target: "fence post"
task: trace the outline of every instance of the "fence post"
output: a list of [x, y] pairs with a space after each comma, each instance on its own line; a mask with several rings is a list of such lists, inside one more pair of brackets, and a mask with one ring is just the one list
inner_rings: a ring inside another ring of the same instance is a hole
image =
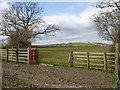
[[106, 53], [104, 53], [104, 70], [107, 70], [107, 62]]
[[32, 46], [29, 46], [29, 63], [30, 65], [33, 60], [33, 51]]
[[11, 58], [13, 62], [13, 48], [12, 46], [11, 53]]
[[0, 60], [2, 60], [3, 59], [2, 54], [3, 56], [2, 49], [0, 49], [0, 50]]
[[34, 60], [36, 64], [38, 62], [37, 57], [37, 46], [34, 46]]
[[115, 88], [119, 88], [120, 87], [119, 83], [120, 85], [120, 80], [119, 82], [120, 77], [119, 72], [120, 74], [120, 60], [119, 62], [120, 58], [120, 55], [119, 57], [120, 52], [119, 48], [120, 50], [120, 44], [118, 43], [116, 43], [115, 46]]
[[19, 49], [16, 49], [16, 54], [17, 64], [19, 61]]
[[89, 52], [87, 52], [87, 68], [88, 70], [90, 66], [89, 65]]
[[7, 57], [7, 63], [8, 61], [8, 56], [9, 52], [8, 51], [10, 49], [7, 49], [7, 54], [6, 53]]
[[28, 53], [27, 57], [28, 63], [29, 65], [29, 46], [27, 49]]
[[120, 43], [116, 43], [115, 46], [115, 58], [116, 56], [115, 61], [115, 71], [118, 71], [118, 67], [117, 67], [119, 64], [119, 47], [120, 49], [119, 44]]
[[37, 60], [39, 63], [38, 59], [39, 61], [39, 50], [37, 50]]
[[73, 64], [72, 58], [73, 60], [73, 54], [72, 56], [73, 52], [72, 50], [69, 54], [69, 63], [71, 68], [73, 66], [72, 62]]

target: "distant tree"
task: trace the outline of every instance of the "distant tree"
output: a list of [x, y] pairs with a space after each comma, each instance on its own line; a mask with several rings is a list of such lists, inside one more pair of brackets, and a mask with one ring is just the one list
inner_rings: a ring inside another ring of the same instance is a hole
[[18, 3], [13, 3], [10, 8], [5, 9], [2, 14], [2, 22], [1, 29], [3, 33], [2, 34], [2, 35], [7, 36], [8, 36], [8, 45], [12, 47], [19, 48], [23, 47], [27, 47], [31, 44], [31, 40], [37, 38], [39, 38], [41, 34], [48, 34], [52, 32], [54, 32], [60, 29], [55, 25], [47, 25], [43, 19], [41, 15], [41, 14], [43, 11], [43, 9], [38, 6], [38, 3], [28, 2], [16, 2]]
[[115, 43], [120, 43], [120, 1], [118, 0], [102, 0], [100, 1], [95, 5], [96, 7], [101, 9], [101, 13], [100, 11], [99, 13], [94, 15], [94, 21], [96, 22], [97, 28], [99, 32], [99, 34], [103, 39], [108, 40], [113, 42], [113, 48]]

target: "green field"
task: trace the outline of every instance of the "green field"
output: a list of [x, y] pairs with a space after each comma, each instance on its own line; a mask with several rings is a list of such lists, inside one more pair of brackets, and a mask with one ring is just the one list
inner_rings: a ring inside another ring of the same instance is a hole
[[69, 52], [72, 51], [78, 51], [83, 52], [81, 51], [90, 52], [108, 52], [108, 51], [110, 47], [108, 46], [96, 46], [92, 45], [94, 46], [90, 45], [92, 46], [87, 46], [73, 47], [55, 47], [49, 48], [51, 47], [47, 48], [39, 48], [39, 62], [42, 63], [47, 63], [60, 65], [65, 66], [63, 65], [68, 66], [69, 65], [68, 60], [69, 62]]

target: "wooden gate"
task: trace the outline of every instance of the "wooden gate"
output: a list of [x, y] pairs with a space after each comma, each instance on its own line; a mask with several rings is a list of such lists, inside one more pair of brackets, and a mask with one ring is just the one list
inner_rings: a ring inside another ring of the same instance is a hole
[[107, 52], [78, 52], [72, 51], [74, 52], [70, 52], [69, 56], [69, 60], [70, 66], [81, 67], [89, 69], [94, 69], [109, 70], [114, 70], [115, 68], [115, 53]]
[[27, 49], [12, 49], [14, 48], [10, 49], [0, 49], [0, 58], [6, 60], [7, 61], [9, 61], [18, 62], [16, 63], [21, 62], [30, 64], [33, 63], [37, 63], [38, 59], [37, 56], [38, 58], [38, 53], [37, 46], [31, 46]]
[[38, 53], [37, 48], [37, 46], [30, 46], [29, 49], [29, 61], [30, 65], [32, 63], [37, 63], [38, 58], [37, 57], [38, 54], [36, 53]]

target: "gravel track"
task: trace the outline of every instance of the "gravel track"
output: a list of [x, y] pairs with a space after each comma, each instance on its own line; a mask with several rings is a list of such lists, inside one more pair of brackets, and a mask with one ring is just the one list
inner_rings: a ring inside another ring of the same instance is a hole
[[79, 68], [62, 67], [60, 66], [49, 66], [37, 64], [38, 65], [31, 65], [19, 63], [20, 64], [10, 63], [2, 62], [2, 87], [5, 88], [113, 88], [112, 82], [113, 78], [113, 75], [111, 73], [107, 73], [99, 71], [83, 69]]

